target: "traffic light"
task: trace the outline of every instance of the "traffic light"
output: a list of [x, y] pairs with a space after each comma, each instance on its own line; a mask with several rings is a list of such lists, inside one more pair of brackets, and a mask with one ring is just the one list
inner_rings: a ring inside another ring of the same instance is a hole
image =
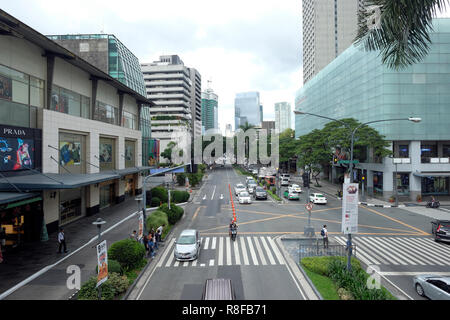
[[303, 181], [303, 185], [305, 188], [309, 188], [309, 182], [310, 184], [309, 177], [309, 173], [307, 173], [305, 172], [302, 176]]
[[338, 164], [338, 157], [335, 155], [333, 155], [333, 163], [334, 165]]

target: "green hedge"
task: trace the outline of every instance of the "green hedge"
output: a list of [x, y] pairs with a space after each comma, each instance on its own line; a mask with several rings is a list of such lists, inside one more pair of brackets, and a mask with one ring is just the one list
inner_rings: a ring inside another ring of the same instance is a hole
[[178, 203], [183, 203], [188, 201], [190, 196], [189, 192], [174, 190], [176, 191], [171, 191], [171, 202]]
[[[346, 257], [326, 256], [319, 257], [306, 257], [301, 260], [301, 265], [313, 272], [321, 275], [328, 276], [328, 272], [330, 263], [335, 260], [338, 259], [346, 263], [347, 259]], [[361, 269], [360, 262], [356, 258], [352, 257], [351, 262], [353, 269]]]
[[158, 197], [152, 197], [150, 206], [153, 207], [157, 207], [161, 205], [161, 199]]
[[154, 196], [155, 197], [159, 198], [163, 203], [168, 201], [168, 192], [166, 188], [162, 187], [154, 187], [156, 188], [152, 188], [151, 190], [152, 200]]
[[157, 210], [150, 214], [146, 221], [147, 230], [151, 230], [152, 227], [156, 232], [157, 228], [165, 223], [166, 227], [169, 225], [167, 214], [163, 211], [161, 210]]
[[141, 264], [146, 252], [144, 245], [132, 239], [125, 239], [119, 241], [112, 244], [108, 251], [108, 257], [119, 262], [123, 269], [127, 270], [132, 269], [137, 267]]
[[[80, 300], [98, 300], [98, 291], [96, 287], [97, 281], [97, 277], [93, 276], [86, 282], [82, 285], [76, 299]], [[102, 296], [102, 300], [113, 300], [116, 294], [114, 287], [108, 279], [101, 286]]]
[[164, 203], [166, 204], [161, 205], [159, 209], [159, 210], [164, 211], [167, 215], [168, 220], [169, 224], [173, 225], [180, 220], [182, 216], [184, 213], [184, 209], [180, 207], [175, 205], [176, 204], [171, 203], [171, 207], [169, 211], [169, 209], [168, 204]]

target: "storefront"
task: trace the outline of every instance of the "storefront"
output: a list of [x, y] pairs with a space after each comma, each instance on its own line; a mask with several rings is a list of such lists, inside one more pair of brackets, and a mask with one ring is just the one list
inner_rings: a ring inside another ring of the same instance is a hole
[[77, 188], [75, 189], [60, 190], [59, 194], [59, 198], [60, 206], [59, 204], [60, 212], [60, 226], [76, 220], [86, 215], [85, 192], [85, 188]]
[[126, 198], [134, 197], [135, 196], [136, 182], [137, 175], [128, 175], [124, 177], [125, 185], [125, 191], [124, 193]]
[[112, 180], [100, 183], [100, 196], [99, 194], [100, 200], [100, 210], [107, 208], [115, 204], [115, 181], [113, 180]]
[[382, 196], [383, 194], [383, 172], [375, 171], [373, 171], [373, 189], [374, 195], [378, 195]]
[[41, 233], [43, 225], [43, 208], [41, 196], [34, 194], [24, 194], [30, 198], [23, 200], [0, 204], [0, 228], [5, 228], [6, 238], [6, 248], [15, 248], [26, 242], [36, 241], [40, 240]]
[[422, 195], [449, 195], [449, 177], [442, 176], [427, 176], [421, 178]]
[[394, 177], [395, 177], [397, 181], [394, 180], [394, 187], [396, 184], [397, 188], [397, 194], [400, 196], [409, 196], [410, 194], [410, 174], [408, 173], [394, 173]]

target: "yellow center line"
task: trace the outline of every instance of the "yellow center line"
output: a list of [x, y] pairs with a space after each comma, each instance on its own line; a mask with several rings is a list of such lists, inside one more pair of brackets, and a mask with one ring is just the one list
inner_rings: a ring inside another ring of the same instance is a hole
[[199, 206], [195, 212], [193, 216], [192, 220], [196, 220], [194, 219], [196, 218], [198, 213], [199, 213], [200, 209], [206, 207], [204, 206]]

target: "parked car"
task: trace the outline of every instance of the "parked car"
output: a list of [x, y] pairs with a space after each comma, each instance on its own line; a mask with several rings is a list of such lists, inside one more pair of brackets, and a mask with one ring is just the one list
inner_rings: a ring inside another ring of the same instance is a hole
[[312, 193], [310, 196], [310, 202], [311, 202], [315, 204], [327, 204], [327, 199], [323, 194], [319, 193]]
[[254, 182], [248, 184], [248, 188], [247, 188], [249, 193], [252, 194], [254, 193], [254, 191], [258, 185], [257, 186], [256, 182], [252, 181]]
[[207, 279], [204, 287], [202, 296], [202, 300], [235, 300], [236, 298], [235, 293], [233, 289], [231, 279]]
[[301, 193], [302, 191], [301, 187], [299, 185], [295, 184], [291, 184], [290, 186], [289, 184], [288, 190], [292, 190], [298, 193]]
[[175, 242], [175, 246], [174, 255], [176, 260], [184, 261], [188, 261], [197, 259], [199, 255], [201, 246], [201, 241], [197, 230], [189, 229], [185, 229], [187, 230], [183, 230], [178, 238]]
[[242, 204], [246, 203], [251, 204], [252, 202], [250, 194], [248, 192], [244, 191], [239, 194], [238, 199], [239, 203]]
[[289, 184], [289, 179], [287, 178], [282, 178], [281, 181], [281, 186], [288, 186]]
[[241, 192], [246, 191], [246, 187], [242, 184], [240, 183], [236, 185], [235, 188], [235, 195], [238, 196]]
[[284, 197], [290, 200], [300, 200], [299, 196], [297, 192], [293, 191], [286, 190], [285, 192], [284, 190]]
[[435, 220], [431, 222], [432, 226], [432, 232], [435, 241], [439, 241], [450, 242], [450, 220]]
[[416, 292], [422, 297], [426, 297], [432, 300], [450, 300], [450, 277], [445, 277], [430, 275], [418, 275], [413, 277], [413, 281]]
[[267, 200], [267, 192], [261, 187], [256, 187], [254, 194], [254, 198], [257, 200], [258, 199], [262, 199]]

